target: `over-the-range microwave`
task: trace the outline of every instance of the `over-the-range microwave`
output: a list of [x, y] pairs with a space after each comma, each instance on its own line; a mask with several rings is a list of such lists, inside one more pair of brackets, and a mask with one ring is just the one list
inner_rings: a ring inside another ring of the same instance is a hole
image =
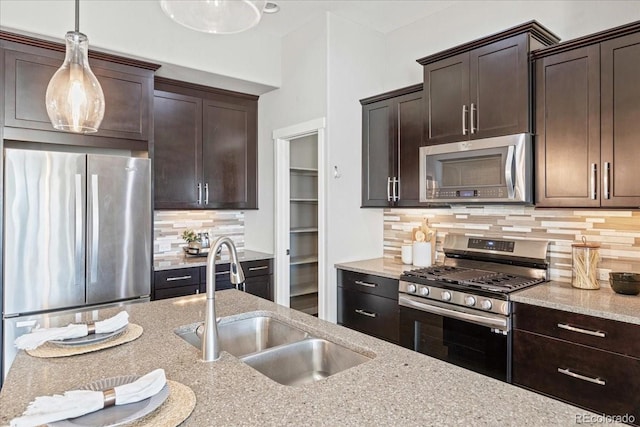
[[532, 166], [532, 138], [530, 133], [497, 137], [421, 147], [419, 151], [420, 159], [420, 201], [430, 203], [458, 203], [462, 204], [483, 203], [515, 203], [532, 204], [533, 180]]

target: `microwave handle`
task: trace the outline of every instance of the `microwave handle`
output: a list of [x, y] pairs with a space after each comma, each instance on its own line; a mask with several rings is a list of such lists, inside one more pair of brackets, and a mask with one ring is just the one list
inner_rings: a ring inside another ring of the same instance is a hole
[[509, 144], [507, 152], [507, 158], [506, 158], [504, 175], [508, 194], [508, 199], [514, 199], [515, 195], [515, 188], [513, 180], [513, 176], [512, 172], [514, 164], [515, 158], [515, 147]]

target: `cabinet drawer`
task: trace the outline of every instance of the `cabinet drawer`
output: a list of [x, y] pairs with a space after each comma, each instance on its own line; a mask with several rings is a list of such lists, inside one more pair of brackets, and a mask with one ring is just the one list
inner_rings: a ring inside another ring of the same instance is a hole
[[393, 299], [396, 301], [398, 300], [399, 284], [398, 280], [372, 275], [348, 271], [338, 269], [338, 286], [351, 290], [359, 291], [384, 297]]
[[269, 275], [273, 273], [273, 269], [272, 265], [273, 261], [272, 259], [264, 259], [262, 260], [246, 261], [241, 263], [244, 273], [245, 277], [251, 277], [258, 276]]
[[199, 285], [190, 285], [188, 286], [184, 286], [172, 288], [156, 289], [154, 299], [157, 300], [169, 298], [176, 297], [184, 296], [199, 293]]
[[519, 329], [594, 347], [613, 352], [636, 357], [640, 357], [640, 342], [637, 338], [640, 334], [640, 326], [622, 322], [542, 307], [527, 304], [515, 303], [514, 308], [514, 328]]
[[156, 271], [154, 274], [154, 287], [156, 290], [164, 288], [171, 288], [192, 285], [198, 285], [200, 282], [200, 272], [199, 268], [196, 267], [192, 268], [174, 269], [168, 270]]
[[399, 325], [399, 307], [397, 301], [395, 300], [361, 292], [353, 291], [342, 288], [338, 288], [338, 323], [349, 328], [396, 343], [398, 343]]
[[513, 383], [552, 396], [596, 412], [611, 415], [620, 415], [629, 414], [634, 416], [636, 421], [640, 419], [640, 359], [623, 356], [557, 339], [542, 336], [522, 331], [515, 331], [513, 349]]

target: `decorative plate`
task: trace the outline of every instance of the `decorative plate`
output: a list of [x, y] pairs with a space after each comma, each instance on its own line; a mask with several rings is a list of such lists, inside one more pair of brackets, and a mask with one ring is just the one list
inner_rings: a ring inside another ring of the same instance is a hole
[[73, 338], [62, 340], [54, 340], [48, 341], [55, 345], [63, 347], [78, 346], [94, 344], [114, 338], [120, 335], [126, 331], [128, 325], [125, 326], [109, 333], [91, 334], [81, 337]]
[[[60, 421], [48, 424], [51, 427], [106, 427], [117, 426], [134, 421], [147, 415], [159, 407], [167, 398], [169, 394], [169, 387], [165, 384], [161, 391], [149, 398], [137, 402], [124, 405], [116, 405], [75, 418]], [[140, 378], [140, 376], [130, 375], [99, 380], [83, 386], [78, 389], [84, 390], [101, 391], [130, 383]]]

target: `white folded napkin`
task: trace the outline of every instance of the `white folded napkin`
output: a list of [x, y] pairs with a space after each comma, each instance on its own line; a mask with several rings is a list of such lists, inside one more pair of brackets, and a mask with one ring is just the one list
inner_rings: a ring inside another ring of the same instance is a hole
[[[22, 335], [15, 340], [15, 346], [19, 349], [32, 350], [48, 341], [83, 337], [88, 335], [88, 329], [86, 324], [70, 324], [65, 327], [49, 328], [37, 328], [30, 333]], [[95, 323], [95, 333], [109, 333], [128, 325], [128, 314], [125, 310], [112, 317]]]
[[[30, 404], [22, 416], [12, 419], [10, 423], [10, 427], [30, 427], [81, 416], [104, 408], [104, 396], [102, 391], [73, 390], [66, 392], [62, 395], [44, 396], [38, 397]], [[153, 396], [162, 390], [166, 383], [165, 373], [163, 369], [156, 369], [131, 383], [120, 386], [114, 388], [116, 397], [115, 405], [122, 405], [137, 402]]]

